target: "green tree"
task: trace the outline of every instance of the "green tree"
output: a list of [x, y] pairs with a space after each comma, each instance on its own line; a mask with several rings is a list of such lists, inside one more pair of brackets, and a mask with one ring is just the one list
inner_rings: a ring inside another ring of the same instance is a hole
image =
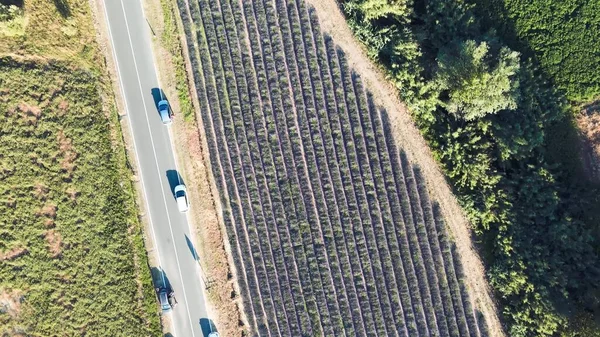
[[409, 8], [409, 4], [407, 0], [368, 0], [360, 4], [360, 10], [365, 14], [365, 19], [370, 20], [374, 20], [384, 18], [389, 18], [393, 17], [400, 18], [406, 17], [411, 11]]
[[494, 114], [502, 110], [517, 108], [520, 93], [519, 88], [519, 82], [516, 75], [519, 70], [519, 54], [505, 47], [501, 47], [496, 60], [489, 52], [490, 48], [487, 42], [476, 43], [473, 39], [456, 43], [447, 48], [440, 51], [437, 58], [438, 71], [436, 77], [436, 81], [442, 90], [442, 98], [441, 105], [449, 112], [454, 114], [458, 117], [467, 120], [474, 120], [489, 114]]

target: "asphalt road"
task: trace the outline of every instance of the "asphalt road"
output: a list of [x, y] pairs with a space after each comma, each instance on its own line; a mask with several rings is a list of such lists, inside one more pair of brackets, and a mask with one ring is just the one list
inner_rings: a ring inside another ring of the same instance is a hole
[[179, 176], [170, 137], [174, 136], [169, 127], [161, 123], [156, 104], [162, 95], [155, 65], [150, 37], [152, 33], [144, 15], [141, 0], [105, 0], [105, 13], [122, 91], [125, 102], [128, 121], [132, 130], [145, 201], [149, 215], [153, 238], [158, 255], [161, 268], [152, 269], [153, 275], [157, 282], [166, 284], [174, 290], [178, 304], [168, 315], [172, 318], [175, 337], [206, 337], [212, 328], [207, 314], [202, 282], [194, 248], [192, 244], [187, 216], [179, 212], [173, 195], [173, 188], [184, 179]]

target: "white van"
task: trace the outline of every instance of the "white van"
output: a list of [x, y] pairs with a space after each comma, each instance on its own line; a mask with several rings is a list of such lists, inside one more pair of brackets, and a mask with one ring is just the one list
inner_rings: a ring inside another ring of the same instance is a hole
[[179, 211], [183, 213], [187, 212], [189, 209], [189, 201], [188, 201], [186, 188], [182, 183], [174, 188], [174, 191], [175, 197]]

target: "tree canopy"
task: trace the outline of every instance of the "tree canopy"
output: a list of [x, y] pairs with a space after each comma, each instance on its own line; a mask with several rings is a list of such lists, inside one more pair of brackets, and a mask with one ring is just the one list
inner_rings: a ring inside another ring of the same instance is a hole
[[441, 101], [446, 110], [465, 120], [473, 120], [489, 114], [495, 114], [502, 110], [513, 110], [517, 108], [519, 96], [519, 82], [516, 75], [520, 68], [519, 59], [519, 54], [503, 46], [497, 56], [491, 55], [488, 43], [484, 41], [479, 43], [473, 40], [453, 42], [448, 48], [440, 50], [437, 57], [438, 70], [435, 82], [439, 84], [442, 94], [448, 97], [448, 101]]

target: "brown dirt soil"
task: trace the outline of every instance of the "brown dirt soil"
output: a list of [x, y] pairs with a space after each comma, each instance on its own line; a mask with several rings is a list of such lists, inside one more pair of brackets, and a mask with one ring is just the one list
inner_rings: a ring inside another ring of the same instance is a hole
[[[217, 193], [209, 168], [208, 149], [202, 126], [198, 120], [184, 121], [183, 114], [178, 114], [180, 107], [176, 85], [176, 63], [173, 54], [167, 48], [171, 47], [181, 52], [181, 46], [178, 42], [184, 43], [183, 37], [172, 46], [166, 46], [162, 39], [164, 31], [163, 9], [161, 0], [144, 0], [144, 11], [155, 34], [153, 38], [156, 66], [158, 67], [160, 83], [175, 113], [172, 129], [174, 133], [185, 136], [173, 138], [179, 168], [190, 193], [191, 215], [190, 220], [199, 258], [205, 290], [207, 296], [209, 313], [221, 335], [230, 337], [241, 336], [244, 329], [239, 322], [244, 320], [239, 309], [237, 298], [232, 298], [232, 293], [237, 293], [231, 271], [220, 221], [213, 193]], [[195, 95], [188, 93], [193, 102], [194, 108], [198, 112], [198, 105]], [[174, 2], [167, 0], [163, 2], [169, 6], [174, 6]], [[191, 66], [186, 64], [185, 73], [189, 73]]]
[[34, 190], [33, 192], [35, 197], [40, 200], [46, 200], [47, 194], [49, 190], [47, 186], [45, 184], [37, 182], [34, 186]]
[[54, 229], [49, 229], [51, 230], [47, 230], [44, 234], [44, 237], [48, 244], [48, 249], [51, 255], [51, 257], [55, 258], [59, 256], [60, 256], [61, 252], [62, 242], [62, 238], [59, 232], [58, 232]]
[[29, 253], [28, 252], [27, 248], [23, 247], [23, 246], [19, 244], [11, 249], [4, 251], [0, 251], [0, 261], [7, 260], [12, 260], [27, 253]]
[[426, 181], [431, 198], [439, 203], [450, 232], [457, 246], [464, 267], [467, 283], [472, 299], [484, 316], [490, 330], [491, 336], [497, 337], [505, 336], [498, 314], [498, 309], [490, 287], [486, 279], [484, 266], [473, 244], [470, 229], [470, 225], [458, 203], [425, 141], [414, 124], [406, 106], [399, 101], [397, 89], [386, 79], [383, 71], [375, 66], [373, 62], [368, 58], [365, 48], [356, 40], [348, 26], [336, 0], [307, 0], [315, 9], [320, 22], [323, 32], [330, 35], [338, 46], [345, 52], [350, 67], [358, 73], [365, 83], [366, 88], [374, 95], [375, 103], [387, 112], [391, 125], [394, 138], [399, 145], [407, 154], [411, 162], [420, 167]]
[[39, 107], [26, 104], [27, 103], [20, 103], [18, 106], [19, 110], [23, 112], [24, 114], [28, 116], [32, 116], [38, 119], [41, 117], [41, 110]]
[[44, 216], [54, 219], [56, 216], [57, 207], [55, 205], [51, 204], [46, 204], [35, 214], [38, 216]]
[[600, 182], [600, 100], [597, 100], [582, 107], [580, 112], [576, 119], [582, 138], [583, 148], [582, 154], [585, 171], [589, 178], [594, 181]]
[[13, 319], [18, 318], [21, 311], [21, 304], [23, 299], [23, 295], [21, 291], [13, 289], [0, 289], [0, 313], [4, 312], [9, 314]]
[[43, 224], [45, 228], [50, 229], [55, 227], [55, 223], [53, 219], [45, 219]]

